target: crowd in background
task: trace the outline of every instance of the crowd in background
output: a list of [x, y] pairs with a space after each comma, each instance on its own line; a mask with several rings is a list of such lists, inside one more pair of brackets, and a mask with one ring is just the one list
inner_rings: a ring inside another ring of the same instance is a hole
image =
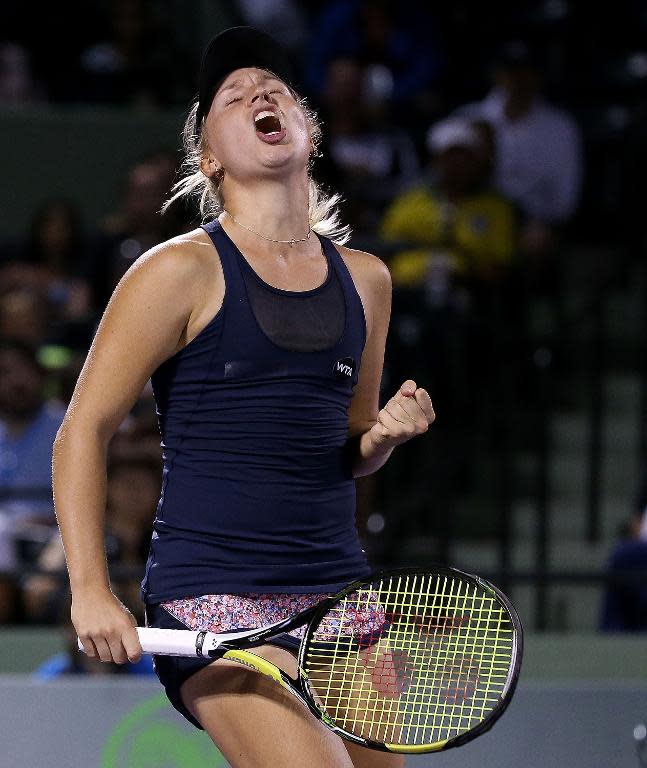
[[[242, 0], [220, 4], [220, 24], [251, 23], [268, 29], [288, 47], [298, 70], [301, 88], [323, 121], [324, 141], [313, 174], [344, 197], [342, 213], [355, 232], [352, 244], [379, 254], [389, 264], [394, 284], [394, 306], [384, 382], [417, 376], [432, 392], [439, 412], [464, 438], [457, 485], [467, 470], [475, 427], [483, 419], [482, 398], [497, 388], [496, 367], [518, 356], [529, 302], [551, 300], [558, 292], [565, 241], [587, 236], [596, 194], [583, 195], [584, 173], [605, 170], [598, 156], [590, 160], [589, 142], [570, 93], [583, 70], [573, 65], [568, 26], [561, 37], [550, 34], [548, 10], [545, 25], [510, 11], [508, 24], [496, 25], [468, 3], [454, 3], [451, 10], [429, 3], [352, 0], [313, 2]], [[180, 155], [173, 148], [154, 150], [132, 166], [123, 182], [120, 208], [107, 213], [98, 227], [82, 220], [78, 207], [66, 199], [50, 199], [33, 212], [30, 228], [17, 240], [0, 236], [0, 623], [56, 623], [66, 611], [69, 597], [51, 497], [51, 448], [100, 317], [117, 282], [137, 257], [157, 243], [197, 226], [196, 212], [175, 206], [163, 217], [158, 212], [177, 174]], [[4, 10], [6, 37], [0, 41], [0, 105], [99, 103], [151, 110], [190, 102], [202, 41], [196, 34], [193, 4], [116, 0], [100, 3], [69, 3], [65, 13], [79, 12], [75, 26], [50, 9], [35, 27], [21, 9]], [[141, 620], [138, 589], [161, 483], [160, 437], [151, 391], [147, 388], [109, 446], [106, 543], [119, 595]], [[640, 515], [628, 534], [634, 541], [647, 540]], [[185, 12], [186, 29], [169, 23]], [[524, 393], [523, 369], [512, 384]], [[536, 10], [550, 4], [526, 4]]]

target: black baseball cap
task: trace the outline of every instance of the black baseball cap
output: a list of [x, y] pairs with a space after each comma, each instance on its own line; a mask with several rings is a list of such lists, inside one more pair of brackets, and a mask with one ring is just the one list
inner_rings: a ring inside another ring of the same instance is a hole
[[208, 44], [203, 54], [200, 68], [198, 84], [198, 107], [196, 115], [196, 134], [199, 134], [201, 124], [203, 119], [209, 111], [215, 92], [229, 74], [238, 68], [257, 67], [272, 72], [288, 85], [292, 86], [293, 74], [288, 56], [278, 42], [268, 34], [258, 29], [247, 26], [240, 26], [227, 29], [215, 36]]

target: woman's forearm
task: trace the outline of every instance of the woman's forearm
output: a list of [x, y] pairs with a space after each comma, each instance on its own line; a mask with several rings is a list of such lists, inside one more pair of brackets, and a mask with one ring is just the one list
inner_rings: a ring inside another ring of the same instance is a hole
[[63, 543], [72, 592], [76, 593], [99, 589], [109, 589], [109, 583], [104, 538], [107, 474], [106, 466], [108, 441], [97, 432], [72, 425], [63, 425], [53, 447], [53, 486], [56, 515]]
[[352, 468], [353, 476], [356, 478], [374, 473], [384, 465], [393, 451], [393, 446], [389, 447], [385, 447], [376, 445], [371, 436], [371, 430], [369, 429], [363, 433], [354, 437], [349, 440], [350, 446], [352, 453]]

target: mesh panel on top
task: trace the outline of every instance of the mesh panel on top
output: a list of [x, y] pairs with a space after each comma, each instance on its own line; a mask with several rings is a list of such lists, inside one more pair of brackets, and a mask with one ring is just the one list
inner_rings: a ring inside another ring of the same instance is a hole
[[242, 271], [252, 311], [263, 333], [277, 346], [292, 351], [321, 351], [334, 347], [344, 331], [346, 310], [343, 290], [336, 271], [328, 258], [328, 277], [322, 285], [310, 291], [298, 292], [284, 291], [268, 285], [248, 266]]

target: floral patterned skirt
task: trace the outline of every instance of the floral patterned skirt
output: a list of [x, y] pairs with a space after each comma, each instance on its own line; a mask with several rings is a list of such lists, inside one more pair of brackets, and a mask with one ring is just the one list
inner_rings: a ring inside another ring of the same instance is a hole
[[[176, 600], [161, 603], [161, 607], [191, 630], [219, 633], [264, 627], [294, 616], [320, 602], [329, 595], [319, 593], [309, 594], [269, 594], [246, 593], [242, 594], [215, 594]], [[369, 592], [358, 603], [351, 601], [345, 605], [343, 611], [334, 610], [323, 616], [314, 636], [320, 641], [333, 640], [342, 632], [363, 644], [371, 645], [381, 637], [385, 627], [386, 615], [377, 593]], [[303, 638], [307, 624], [283, 634], [298, 639]]]
[[[243, 594], [215, 594], [174, 600], [162, 603], [162, 607], [190, 629], [220, 633], [266, 626], [295, 615], [321, 601], [329, 595], [320, 593], [308, 594], [270, 594], [247, 593]], [[296, 638], [301, 638], [305, 631], [305, 626], [286, 633]]]

